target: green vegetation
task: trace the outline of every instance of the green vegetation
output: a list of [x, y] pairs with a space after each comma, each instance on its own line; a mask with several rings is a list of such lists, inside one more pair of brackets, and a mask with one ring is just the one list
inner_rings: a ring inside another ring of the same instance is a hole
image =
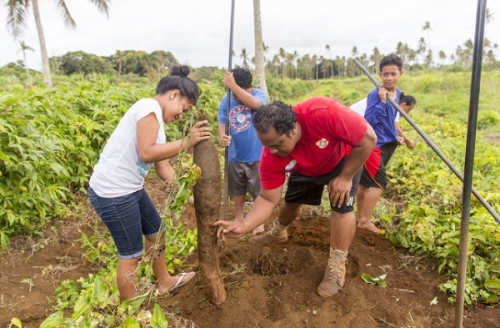
[[[25, 89], [21, 78], [9, 74], [5, 76], [0, 75], [0, 213], [0, 245], [4, 250], [9, 244], [9, 237], [15, 234], [40, 234], [53, 218], [63, 219], [74, 210], [75, 195], [85, 193], [91, 171], [105, 142], [123, 114], [136, 99], [153, 96], [155, 81], [148, 78], [90, 74], [86, 75], [56, 76], [53, 89], [41, 88], [42, 78], [34, 76], [32, 89]], [[401, 122], [402, 127], [417, 143], [416, 150], [398, 149], [389, 165], [390, 186], [384, 195], [385, 203], [377, 209], [377, 216], [390, 241], [415, 253], [433, 256], [439, 260], [439, 270], [448, 280], [439, 287], [444, 293], [455, 294], [462, 184], [406, 122]], [[69, 326], [96, 323], [103, 327], [140, 321], [150, 314], [138, 309], [141, 303], [151, 297], [151, 270], [148, 261], [142, 262], [139, 271], [143, 277], [141, 293], [134, 301], [119, 305], [114, 280], [116, 254], [109, 235], [97, 230], [91, 235], [83, 235], [81, 240], [87, 261], [102, 261], [99, 272], [75, 281], [63, 281], [55, 292], [54, 314], [46, 321], [63, 323]], [[412, 118], [459, 170], [463, 167], [470, 78], [470, 73], [441, 71], [430, 73], [417, 72], [405, 75], [400, 84], [401, 90], [416, 97], [418, 102]], [[468, 272], [466, 295], [467, 304], [478, 302], [494, 305], [500, 305], [500, 227], [484, 208], [473, 198], [471, 217]], [[500, 107], [496, 98], [500, 89], [500, 71], [483, 72], [475, 163], [474, 186], [496, 210], [500, 212], [500, 195], [494, 187], [500, 173], [497, 150], [500, 131]], [[310, 81], [267, 78], [271, 98], [293, 103], [314, 95], [332, 96], [347, 104], [353, 103], [366, 95], [373, 87], [368, 79], [359, 76], [354, 78]], [[169, 227], [166, 240], [169, 270], [173, 270], [196, 248], [196, 231], [186, 231], [180, 224], [173, 224], [189, 195], [189, 186], [197, 175], [188, 158], [183, 158], [175, 169], [180, 178], [165, 211], [165, 222]], [[223, 71], [200, 70], [202, 95], [198, 106], [208, 114], [213, 135], [217, 135], [217, 111], [220, 99], [225, 93], [221, 83]], [[189, 115], [182, 121], [166, 127], [168, 140], [179, 138], [189, 122]], [[156, 308], [151, 315], [155, 322], [164, 322]], [[67, 319], [62, 313], [71, 308], [74, 313]], [[21, 76], [25, 71], [10, 67]]]

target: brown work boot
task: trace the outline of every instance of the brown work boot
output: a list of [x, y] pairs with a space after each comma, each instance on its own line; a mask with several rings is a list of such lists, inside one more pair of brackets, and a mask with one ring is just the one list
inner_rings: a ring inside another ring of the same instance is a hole
[[339, 290], [344, 286], [345, 282], [346, 269], [345, 264], [347, 260], [347, 253], [339, 250], [335, 250], [330, 247], [330, 252], [328, 264], [322, 281], [317, 288], [317, 292], [320, 296], [325, 297], [330, 297], [338, 293]]
[[254, 243], [269, 244], [280, 244], [284, 243], [288, 240], [287, 231], [287, 226], [285, 226], [276, 221], [273, 227], [270, 231], [264, 233], [250, 238], [249, 241]]

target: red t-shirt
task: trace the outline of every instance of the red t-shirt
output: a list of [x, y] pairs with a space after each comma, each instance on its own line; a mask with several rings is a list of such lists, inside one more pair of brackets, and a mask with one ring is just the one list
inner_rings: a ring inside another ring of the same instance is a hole
[[301, 137], [291, 154], [283, 158], [269, 152], [268, 148], [264, 146], [260, 162], [260, 178], [262, 187], [269, 190], [277, 188], [285, 182], [285, 172], [296, 171], [305, 176], [316, 177], [326, 174], [332, 171], [342, 159], [350, 153], [351, 147], [357, 145], [365, 135], [368, 127], [364, 118], [347, 107], [330, 98], [324, 97], [313, 97], [293, 107], [301, 128]]

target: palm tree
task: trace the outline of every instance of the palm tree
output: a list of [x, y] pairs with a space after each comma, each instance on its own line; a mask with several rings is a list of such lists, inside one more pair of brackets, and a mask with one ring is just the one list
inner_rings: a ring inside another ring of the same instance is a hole
[[248, 69], [249, 67], [248, 63], [249, 59], [249, 54], [246, 50], [246, 48], [242, 48], [242, 53], [241, 51], [240, 58], [244, 59], [243, 60], [242, 66], [244, 69]]
[[[348, 65], [350, 70], [352, 74], [351, 76], [356, 76], [358, 73], [357, 67], [353, 60], [352, 60], [348, 62], [351, 64], [349, 65]], [[356, 46], [354, 46], [351, 51], [351, 57], [354, 58], [358, 58], [359, 55], [358, 50]]]
[[423, 57], [423, 61], [425, 61], [425, 53], [427, 49], [426, 50], [425, 40], [422, 36], [419, 40], [418, 47], [416, 53], [422, 56]]
[[21, 49], [17, 52], [22, 51], [23, 55], [23, 65], [25, 68], [27, 76], [28, 84], [30, 87], [31, 85], [31, 78], [28, 67], [27, 68], [26, 61], [26, 51], [34, 51], [34, 49], [29, 46], [23, 41], [20, 42]]
[[444, 66], [444, 62], [446, 58], [446, 55], [444, 51], [439, 51], [438, 55], [440, 60], [441, 60], [442, 64], [442, 66]]
[[487, 8], [485, 14], [485, 21], [486, 25], [490, 23], [490, 22], [494, 20], [494, 13], [490, 12], [489, 8]]
[[329, 53], [330, 64], [329, 65], [331, 68], [331, 76], [332, 78], [334, 74], [333, 71], [334, 66], [332, 60], [331, 54], [331, 50], [330, 45], [327, 44], [325, 47], [326, 49]]
[[269, 98], [265, 76], [265, 65], [264, 48], [264, 44], [262, 38], [262, 27], [260, 7], [260, 0], [253, 0], [254, 10], [254, 25], [255, 47], [255, 66], [256, 86], [263, 91], [265, 95], [267, 100], [269, 100]]
[[427, 43], [428, 47], [429, 53], [427, 57], [426, 56], [426, 60], [428, 60], [430, 56], [430, 58], [431, 62], [429, 63], [431, 67], [432, 65], [432, 54], [430, 42], [430, 31], [432, 31], [431, 26], [430, 28], [430, 23], [427, 21], [426, 21], [424, 26], [423, 27], [423, 31], [426, 31], [427, 29], [428, 41]]
[[121, 75], [122, 67], [123, 64], [126, 63], [127, 59], [126, 53], [123, 52], [118, 50], [119, 51], [116, 51], [115, 55], [112, 56], [112, 58], [115, 64], [118, 65], [118, 76], [120, 76]]
[[431, 49], [430, 40], [430, 31], [432, 31], [431, 26], [430, 28], [430, 23], [427, 21], [426, 21], [424, 26], [423, 27], [423, 31], [427, 31], [428, 36], [428, 40], [427, 45], [428, 45], [428, 49]]
[[282, 47], [281, 49], [280, 47], [279, 52], [280, 63], [282, 67], [282, 78], [286, 78], [287, 77], [286, 74], [287, 69], [286, 64], [287, 53], [286, 52]]
[[314, 75], [314, 79], [317, 80], [318, 78], [318, 59], [317, 55], [313, 55], [312, 58], [312, 63], [314, 66], [313, 65]]
[[378, 47], [375, 47], [373, 50], [373, 54], [370, 56], [370, 60], [373, 61], [375, 69], [375, 73], [378, 75], [379, 71], [379, 64], [381, 57], [380, 51], [379, 51]]
[[[7, 4], [8, 8], [7, 26], [16, 40], [22, 33], [22, 28], [25, 26], [28, 13], [30, 6], [32, 7], [40, 44], [41, 55], [42, 59], [42, 71], [44, 83], [48, 87], [52, 87], [52, 82], [50, 73], [50, 69], [44, 33], [39, 9], [38, 0], [8, 0]], [[76, 24], [71, 15], [66, 4], [65, 0], [57, 0], [56, 2], [66, 24], [71, 27], [76, 27]], [[108, 16], [109, 12], [109, 4], [111, 0], [89, 0], [96, 5], [99, 10]]]

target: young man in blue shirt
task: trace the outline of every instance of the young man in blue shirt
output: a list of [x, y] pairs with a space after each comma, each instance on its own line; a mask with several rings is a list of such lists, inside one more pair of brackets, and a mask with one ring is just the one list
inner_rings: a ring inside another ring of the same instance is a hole
[[375, 148], [365, 163], [357, 195], [357, 226], [378, 233], [381, 231], [371, 222], [371, 215], [388, 182], [385, 167], [385, 163], [387, 163], [398, 145], [400, 145], [404, 142], [404, 138], [399, 135], [394, 122], [395, 122], [398, 111], [387, 99], [387, 95], [397, 103], [400, 103], [400, 91], [396, 87], [399, 80], [403, 73], [403, 64], [401, 59], [395, 54], [391, 54], [384, 57], [380, 63], [380, 76], [382, 80], [382, 85], [379, 89], [375, 89], [367, 96], [367, 108], [364, 116], [367, 122], [371, 125], [377, 136], [377, 142]]

